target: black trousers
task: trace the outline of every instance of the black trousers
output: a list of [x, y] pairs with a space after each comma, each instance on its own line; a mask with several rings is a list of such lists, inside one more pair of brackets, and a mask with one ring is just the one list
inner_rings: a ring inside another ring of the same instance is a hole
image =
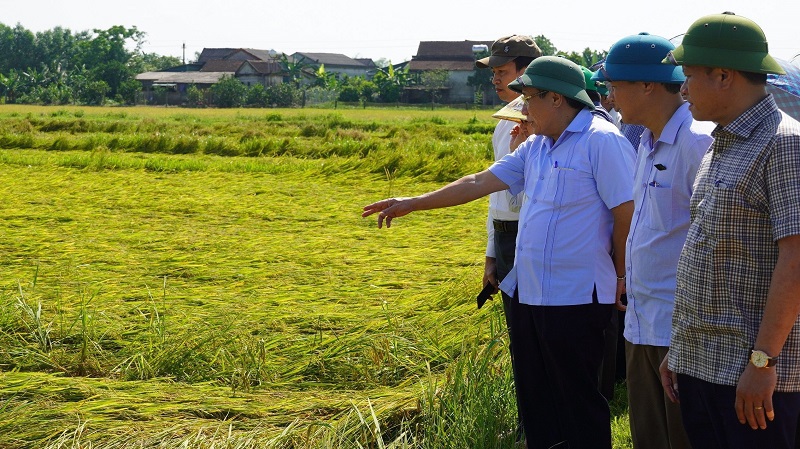
[[533, 306], [520, 304], [516, 296], [512, 302], [512, 346], [517, 396], [521, 408], [528, 449], [568, 448], [575, 449], [611, 449], [610, 409], [607, 402], [598, 389], [598, 370], [603, 357], [604, 341], [603, 333], [614, 311], [614, 305], [594, 303], [574, 306]]
[[[505, 229], [495, 229], [494, 238], [496, 269], [496, 275], [499, 283], [506, 277], [513, 267], [514, 262], [517, 231], [516, 225]], [[509, 344], [512, 345], [513, 336], [511, 330], [511, 319], [513, 311], [512, 304], [513, 298], [502, 292], [501, 292], [504, 314], [509, 334]], [[519, 396], [517, 396], [518, 428], [517, 434], [519, 439], [521, 437], [522, 423], [522, 413], [521, 406], [519, 402]], [[511, 351], [512, 370], [514, 363], [514, 358], [513, 351]], [[516, 375], [514, 370], [514, 380], [516, 386]]]
[[754, 449], [758, 448], [781, 449], [793, 449], [795, 445], [796, 428], [800, 414], [800, 393], [774, 393], [772, 398], [775, 411], [775, 421], [767, 421], [766, 429], [752, 430], [748, 424], [739, 424], [734, 407], [737, 387], [710, 383], [691, 376], [679, 374], [680, 400], [682, 418], [690, 442], [693, 448], [711, 449]]

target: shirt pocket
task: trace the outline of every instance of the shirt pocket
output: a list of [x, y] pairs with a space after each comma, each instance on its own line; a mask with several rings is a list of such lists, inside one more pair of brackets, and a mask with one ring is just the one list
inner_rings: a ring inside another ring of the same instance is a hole
[[670, 187], [648, 185], [647, 191], [649, 206], [647, 213], [647, 226], [651, 229], [663, 232], [668, 232], [672, 229], [673, 211], [673, 189]]
[[594, 184], [594, 180], [591, 173], [584, 172], [576, 169], [559, 167], [554, 169], [551, 183], [550, 184], [550, 197], [556, 205], [562, 206], [575, 204], [587, 198], [592, 190]]

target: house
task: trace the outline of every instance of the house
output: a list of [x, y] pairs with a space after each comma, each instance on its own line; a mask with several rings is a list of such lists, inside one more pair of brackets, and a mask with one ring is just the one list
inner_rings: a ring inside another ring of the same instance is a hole
[[276, 61], [244, 61], [235, 73], [235, 77], [248, 86], [260, 84], [266, 87], [283, 83], [286, 75], [286, 71], [280, 63]]
[[342, 74], [351, 77], [361, 77], [369, 79], [374, 75], [376, 67], [375, 63], [370, 59], [368, 64], [364, 59], [357, 60], [342, 54], [326, 53], [319, 53], [297, 52], [290, 56], [292, 62], [306, 64], [315, 70], [324, 64], [324, 70], [328, 73], [335, 73], [339, 78]]
[[157, 72], [148, 72], [137, 75], [136, 79], [141, 82], [145, 98], [149, 102], [156, 101], [155, 89], [160, 87], [162, 91], [168, 91], [166, 99], [158, 98], [158, 102], [164, 101], [169, 104], [180, 104], [185, 100], [187, 87], [193, 84], [204, 91], [226, 76], [235, 77], [248, 86], [259, 84], [266, 86], [282, 83], [287, 74], [280, 61], [279, 54], [274, 50], [266, 50], [239, 48], [204, 48], [196, 62]]
[[[468, 84], [468, 78], [474, 74], [476, 69], [474, 48], [487, 48], [492, 46], [492, 41], [424, 41], [420, 42], [417, 53], [408, 64], [410, 73], [419, 77], [426, 71], [443, 70], [449, 72], [446, 86], [442, 87], [437, 95], [443, 103], [473, 103], [475, 98], [475, 88]], [[418, 85], [409, 88], [408, 97], [411, 102], [430, 101], [430, 93], [426, 91], [426, 87]], [[495, 93], [491, 92], [494, 97], [488, 102], [493, 103], [500, 102]]]
[[[170, 72], [147, 72], [136, 75], [135, 79], [141, 82], [145, 101], [149, 103], [156, 102], [170, 104], [180, 104], [185, 100], [187, 90], [190, 85], [194, 85], [198, 88], [203, 89], [207, 89], [218, 82], [224, 77], [232, 77], [236, 74], [233, 72], [206, 72], [202, 71]], [[167, 91], [165, 98], [157, 98], [156, 92], [156, 88], [161, 88]]]

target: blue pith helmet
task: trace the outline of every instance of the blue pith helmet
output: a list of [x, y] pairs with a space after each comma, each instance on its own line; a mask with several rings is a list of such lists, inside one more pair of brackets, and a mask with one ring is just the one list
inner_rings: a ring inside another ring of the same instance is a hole
[[647, 33], [624, 37], [611, 46], [604, 63], [591, 79], [598, 81], [612, 81], [657, 82], [671, 84], [682, 84], [685, 79], [681, 67], [668, 65], [661, 63], [667, 54], [675, 48], [671, 42], [665, 38]]

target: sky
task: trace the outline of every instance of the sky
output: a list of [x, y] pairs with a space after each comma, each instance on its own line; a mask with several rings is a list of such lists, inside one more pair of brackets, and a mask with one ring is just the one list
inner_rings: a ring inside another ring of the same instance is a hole
[[685, 32], [694, 21], [704, 15], [730, 11], [754, 20], [765, 31], [772, 56], [789, 60], [800, 52], [800, 0], [673, 0], [669, 2], [649, 2], [641, 0], [621, 0], [595, 3], [564, 0], [532, 2], [404, 0], [397, 2], [377, 0], [305, 0], [301, 1], [241, 0], [228, 3], [217, 0], [35, 0], [15, 1], [3, 0], [0, 4], [6, 4], [0, 22], [11, 27], [19, 24], [35, 33], [60, 26], [76, 32], [121, 25], [146, 32], [144, 52], [183, 57], [183, 43], [187, 62], [203, 49], [216, 47], [270, 49], [289, 54], [296, 52], [340, 53], [352, 57], [392, 60], [393, 64], [408, 60], [416, 53], [420, 41], [492, 40], [511, 34], [545, 35], [559, 50], [580, 52], [587, 47], [596, 50], [607, 50], [617, 39], [643, 31], [670, 38]]

